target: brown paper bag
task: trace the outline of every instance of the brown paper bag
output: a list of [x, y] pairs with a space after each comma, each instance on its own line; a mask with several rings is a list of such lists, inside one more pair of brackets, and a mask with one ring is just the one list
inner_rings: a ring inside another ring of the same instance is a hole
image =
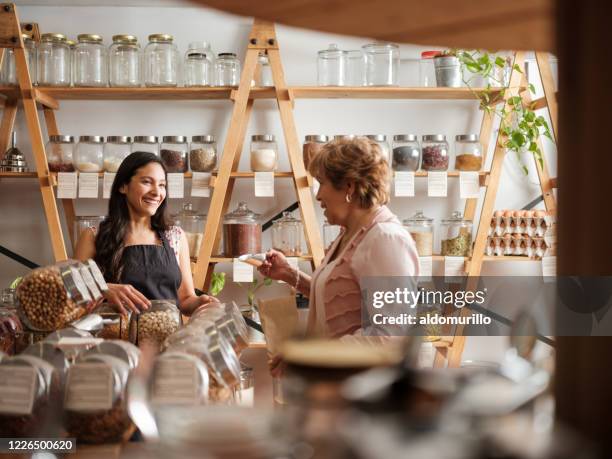
[[296, 302], [294, 296], [289, 296], [265, 300], [261, 298], [258, 302], [258, 306], [260, 317], [266, 340], [268, 352], [272, 355], [278, 354], [285, 341], [296, 336], [298, 329], [298, 312]]

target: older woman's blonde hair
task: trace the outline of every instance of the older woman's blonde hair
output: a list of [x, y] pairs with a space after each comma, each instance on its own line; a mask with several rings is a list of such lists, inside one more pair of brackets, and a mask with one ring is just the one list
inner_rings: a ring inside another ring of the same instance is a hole
[[380, 147], [376, 142], [364, 137], [358, 137], [354, 139], [342, 139], [332, 141], [324, 145], [320, 152], [312, 158], [308, 170], [316, 178], [325, 178], [331, 181], [332, 185], [337, 189], [350, 182], [354, 183], [355, 191], [353, 197], [362, 208], [370, 208], [377, 204], [383, 205], [390, 201], [390, 173], [389, 166], [383, 155]]

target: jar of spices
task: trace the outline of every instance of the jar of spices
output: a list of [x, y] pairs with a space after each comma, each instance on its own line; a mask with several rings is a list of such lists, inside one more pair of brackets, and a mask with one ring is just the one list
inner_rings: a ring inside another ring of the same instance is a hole
[[396, 135], [393, 137], [392, 166], [393, 170], [398, 171], [417, 171], [421, 163], [421, 149], [416, 135], [410, 134], [404, 135]]
[[[14, 49], [10, 48], [5, 48], [5, 52], [0, 71], [0, 83], [6, 85], [17, 85], [18, 83], [16, 64], [14, 52]], [[22, 34], [26, 59], [30, 76], [33, 84], [36, 82], [36, 44], [29, 36]]]
[[366, 137], [374, 142], [380, 147], [383, 158], [389, 163], [390, 161], [390, 147], [387, 141], [386, 135], [379, 134], [377, 135], [367, 135]]
[[460, 171], [480, 171], [482, 167], [482, 163], [483, 159], [482, 154], [482, 146], [479, 140], [479, 136], [475, 134], [466, 134], [464, 135], [457, 135], [455, 145], [456, 164], [455, 168]]
[[440, 54], [440, 51], [423, 51], [421, 54], [421, 58], [419, 62], [419, 69], [420, 85], [423, 87], [437, 87], [436, 76], [434, 62], [433, 58]]
[[39, 86], [70, 86], [71, 80], [71, 53], [69, 45], [66, 42], [66, 36], [61, 34], [48, 33], [41, 36], [41, 40], [37, 50], [37, 82]]
[[185, 87], [201, 87], [214, 85], [214, 54], [208, 42], [193, 42], [189, 44], [188, 49], [185, 55], [184, 64], [184, 80]]
[[415, 242], [418, 255], [422, 257], [428, 257], [433, 255], [433, 219], [424, 215], [422, 211], [417, 211], [413, 216], [403, 221], [403, 224], [411, 235]]
[[81, 172], [99, 172], [103, 171], [104, 165], [104, 137], [100, 136], [80, 136], [75, 152], [75, 161], [76, 169]]
[[280, 251], [286, 256], [296, 257], [302, 255], [302, 238], [303, 230], [301, 221], [292, 217], [290, 212], [284, 211], [281, 217], [273, 222], [272, 233], [272, 244], [273, 248]]
[[461, 212], [455, 211], [450, 218], [442, 220], [441, 229], [442, 233], [441, 246], [441, 255], [446, 256], [450, 256], [467, 257], [471, 256], [472, 242], [472, 221], [463, 219]]
[[215, 67], [217, 82], [217, 86], [238, 86], [240, 81], [241, 73], [240, 62], [235, 53], [220, 53], [215, 63]]
[[101, 36], [93, 34], [79, 34], [78, 39], [74, 54], [75, 76], [74, 86], [83, 87], [106, 87], [108, 84], [108, 51]]
[[202, 241], [206, 220], [206, 215], [195, 211], [191, 203], [185, 203], [182, 210], [176, 214], [172, 215], [172, 219], [175, 225], [179, 226], [183, 231], [185, 233], [188, 243], [190, 257], [194, 258], [198, 255]]
[[148, 36], [149, 42], [144, 51], [144, 68], [145, 86], [150, 87], [176, 87], [178, 84], [178, 70], [180, 58], [177, 46], [173, 42], [173, 36], [166, 34], [153, 34]]
[[73, 156], [75, 147], [74, 138], [73, 136], [61, 135], [50, 135], [45, 148], [49, 170], [52, 172], [74, 172], [75, 168], [73, 162]]
[[424, 135], [422, 138], [422, 169], [428, 171], [447, 171], [449, 164], [449, 146], [445, 135]]
[[97, 230], [102, 222], [105, 218], [105, 216], [75, 216], [74, 228], [74, 232], [75, 240], [79, 238], [82, 232], [91, 228]]
[[157, 136], [135, 136], [132, 143], [131, 148], [131, 152], [149, 152], [159, 156], [160, 154], [159, 140]]
[[109, 62], [110, 74], [109, 81], [111, 87], [138, 87], [142, 85], [141, 64], [141, 50], [136, 36], [131, 35], [113, 35], [113, 43], [110, 47], [109, 56]]
[[274, 135], [264, 134], [266, 135], [253, 135], [251, 143], [251, 170], [254, 172], [269, 172], [277, 170], [278, 156], [278, 150]]
[[311, 160], [316, 154], [320, 152], [324, 145], [329, 141], [329, 137], [325, 135], [305, 135], [305, 141], [303, 145], [303, 159], [305, 167], [307, 171]]
[[261, 252], [261, 244], [262, 228], [259, 220], [260, 216], [249, 209], [246, 203], [240, 202], [235, 210], [225, 215], [223, 223], [224, 249], [225, 256], [234, 258], [244, 254], [253, 254]]
[[399, 46], [392, 43], [371, 43], [363, 46], [365, 69], [365, 86], [398, 86], [398, 81], [400, 55]]
[[217, 146], [215, 136], [211, 135], [202, 135], [198, 136], [193, 136], [190, 148], [189, 159], [190, 167], [193, 172], [211, 172], [216, 168], [217, 162]]
[[131, 153], [131, 137], [125, 136], [107, 136], [106, 143], [104, 146], [104, 170], [107, 172], [116, 173], [124, 159]]
[[187, 136], [163, 136], [160, 152], [161, 158], [169, 173], [178, 173], [187, 172], [188, 168], [188, 151]]
[[346, 66], [347, 52], [340, 50], [336, 44], [330, 44], [328, 49], [319, 51], [318, 54], [317, 64], [318, 76], [318, 86], [344, 86], [346, 77]]

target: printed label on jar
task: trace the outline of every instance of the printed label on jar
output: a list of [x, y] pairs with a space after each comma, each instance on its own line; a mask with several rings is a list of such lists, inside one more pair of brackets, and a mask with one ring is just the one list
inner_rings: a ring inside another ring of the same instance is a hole
[[195, 362], [175, 359], [168, 360], [158, 360], [155, 366], [152, 393], [152, 402], [159, 404], [191, 404], [199, 402], [198, 385], [198, 376]]
[[102, 295], [96, 283], [87, 266], [83, 266], [80, 270], [81, 275], [93, 299], [96, 300], [101, 299]]
[[113, 379], [112, 370], [108, 365], [101, 363], [82, 363], [73, 365], [69, 370], [66, 384], [65, 409], [73, 411], [85, 411], [110, 410], [113, 405]]
[[31, 367], [6, 365], [0, 367], [0, 414], [28, 415], [32, 412], [34, 397], [34, 393], [36, 386], [36, 370]]

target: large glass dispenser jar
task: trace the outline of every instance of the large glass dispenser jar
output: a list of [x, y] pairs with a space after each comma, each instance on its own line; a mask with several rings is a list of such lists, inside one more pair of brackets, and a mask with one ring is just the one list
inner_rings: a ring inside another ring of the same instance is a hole
[[132, 143], [131, 148], [131, 152], [137, 152], [135, 151], [145, 152], [149, 152], [154, 154], [158, 156], [160, 155], [160, 149], [159, 140], [157, 136], [135, 136]]
[[127, 136], [107, 136], [106, 143], [104, 146], [104, 170], [107, 172], [116, 173], [124, 159], [131, 153], [131, 138]]
[[185, 55], [184, 64], [184, 83], [186, 87], [201, 87], [214, 85], [214, 54], [208, 42], [193, 42], [189, 44], [188, 49]]
[[141, 64], [141, 50], [136, 36], [130, 35], [115, 35], [109, 53], [109, 65], [110, 73], [109, 82], [111, 87], [138, 87], [142, 85]]
[[365, 69], [365, 86], [394, 86], [398, 85], [398, 76], [400, 56], [399, 46], [391, 43], [371, 43], [363, 46]]
[[169, 173], [176, 173], [187, 172], [188, 168], [188, 151], [187, 136], [164, 136], [163, 139], [160, 151], [160, 155]]
[[274, 135], [264, 134], [266, 135], [253, 135], [251, 143], [251, 170], [254, 172], [269, 172], [277, 170], [278, 156], [278, 148]]
[[144, 67], [145, 85], [148, 87], [176, 87], [178, 84], [178, 71], [180, 58], [177, 46], [173, 42], [173, 36], [166, 34], [153, 34], [148, 37], [149, 42], [144, 51]]
[[[5, 52], [0, 73], [0, 83], [6, 85], [17, 85], [18, 83], [14, 50], [11, 48], [5, 48]], [[36, 43], [27, 35], [23, 34], [24, 49], [28, 66], [29, 73], [33, 84], [36, 84]]]
[[346, 68], [347, 52], [340, 50], [336, 44], [330, 44], [328, 49], [319, 51], [317, 60], [318, 82], [318, 86], [344, 86], [346, 77]]
[[415, 242], [418, 255], [424, 257], [432, 256], [433, 252], [433, 219], [424, 215], [422, 211], [418, 211], [411, 217], [403, 221], [403, 225], [411, 235]]
[[302, 238], [303, 230], [301, 221], [292, 217], [290, 213], [285, 211], [281, 217], [273, 222], [272, 233], [272, 244], [274, 249], [281, 251], [284, 255], [293, 257], [302, 255]]
[[49, 33], [42, 35], [41, 40], [37, 50], [37, 82], [39, 86], [70, 86], [71, 80], [71, 67], [70, 48], [66, 41], [66, 36], [61, 34]]
[[191, 203], [185, 203], [181, 211], [176, 214], [172, 215], [172, 219], [175, 225], [179, 226], [183, 231], [187, 238], [190, 256], [190, 257], [194, 258], [198, 255], [202, 241], [206, 220], [206, 215], [195, 211]]
[[50, 135], [45, 148], [49, 170], [52, 172], [74, 172], [75, 169], [73, 160], [75, 145], [73, 136], [63, 135]]
[[481, 171], [483, 159], [482, 152], [482, 145], [481, 145], [478, 134], [466, 134], [462, 135], [457, 135], [455, 139], [455, 168], [460, 171]]
[[450, 218], [442, 220], [441, 231], [441, 255], [446, 256], [457, 256], [468, 257], [471, 255], [472, 243], [472, 220], [463, 219], [461, 212], [455, 211]]
[[220, 53], [217, 58], [215, 65], [215, 67], [217, 86], [238, 86], [240, 81], [240, 62], [235, 53]]
[[421, 149], [416, 135], [410, 134], [406, 134], [402, 135], [395, 135], [393, 138], [392, 161], [392, 167], [394, 171], [416, 171], [419, 169], [421, 161]]
[[77, 171], [88, 173], [99, 172], [103, 171], [104, 165], [104, 137], [100, 136], [80, 136], [79, 141], [76, 147], [75, 156], [75, 163]]
[[376, 135], [367, 135], [366, 137], [370, 140], [374, 141], [380, 148], [382, 156], [388, 163], [390, 159], [390, 147], [387, 141], [386, 135], [378, 134]]
[[93, 34], [81, 34], [77, 36], [78, 42], [75, 48], [74, 55], [75, 77], [74, 86], [83, 87], [106, 87], [108, 83], [108, 50], [104, 44], [101, 36]]
[[446, 136], [437, 134], [438, 135], [424, 135], [422, 138], [422, 169], [426, 171], [446, 171], [449, 166], [449, 145], [446, 140]]
[[217, 155], [217, 146], [215, 137], [212, 135], [202, 135], [200, 136], [193, 136], [190, 147], [189, 158], [190, 167], [193, 172], [211, 172], [216, 168], [218, 156]]
[[225, 256], [234, 258], [244, 254], [253, 254], [261, 252], [261, 243], [262, 229], [258, 214], [252, 212], [244, 202], [240, 202], [237, 208], [224, 216], [223, 227], [224, 251]]

